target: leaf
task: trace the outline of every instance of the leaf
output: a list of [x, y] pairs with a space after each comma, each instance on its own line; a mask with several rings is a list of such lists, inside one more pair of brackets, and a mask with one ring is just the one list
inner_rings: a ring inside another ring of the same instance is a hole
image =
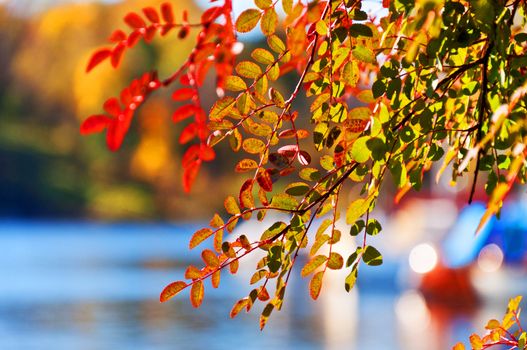
[[230, 96], [226, 96], [218, 101], [213, 105], [209, 114], [210, 121], [219, 121], [229, 114], [233, 109], [236, 103], [235, 99]]
[[187, 105], [180, 106], [174, 113], [172, 117], [173, 122], [176, 123], [181, 121], [195, 114], [198, 109], [199, 108], [192, 104], [185, 104]]
[[274, 34], [276, 30], [276, 27], [278, 23], [278, 16], [274, 8], [272, 7], [265, 11], [262, 17], [260, 24], [262, 32], [265, 36], [268, 36]]
[[196, 91], [194, 89], [190, 88], [183, 88], [176, 90], [172, 95], [172, 99], [176, 101], [182, 101], [189, 100], [196, 95]]
[[267, 41], [270, 48], [275, 52], [279, 54], [283, 54], [285, 51], [286, 47], [284, 43], [277, 35], [273, 34], [274, 35], [268, 36]]
[[456, 344], [452, 349], [453, 350], [464, 350], [466, 349], [463, 343], [460, 342]]
[[242, 309], [246, 308], [249, 302], [249, 300], [248, 298], [244, 298], [239, 300], [234, 304], [234, 305], [232, 309], [231, 308], [230, 317], [232, 318], [236, 317]]
[[236, 30], [241, 33], [245, 33], [249, 32], [255, 28], [259, 21], [262, 14], [260, 10], [254, 9], [247, 9], [240, 14], [237, 19], [235, 23]]
[[221, 270], [218, 270], [214, 272], [211, 277], [211, 283], [213, 288], [218, 288], [220, 283], [221, 277]]
[[151, 7], [146, 7], [142, 10], [144, 14], [152, 23], [158, 23], [160, 22], [160, 18], [155, 8]]
[[224, 204], [224, 206], [227, 212], [232, 215], [236, 215], [240, 214], [240, 209], [236, 201], [233, 196], [229, 196], [225, 199]]
[[189, 248], [192, 249], [199, 245], [201, 243], [213, 234], [213, 231], [209, 228], [204, 228], [195, 232], [192, 237], [189, 244]]
[[353, 23], [350, 27], [349, 29], [350, 31], [350, 35], [354, 37], [362, 36], [367, 37], [372, 37], [373, 33], [371, 28], [364, 24], [357, 23]]
[[80, 131], [81, 135], [86, 135], [100, 132], [107, 128], [111, 124], [112, 119], [104, 115], [94, 115], [89, 117], [81, 124]]
[[296, 183], [292, 183], [287, 186], [285, 192], [290, 195], [293, 196], [303, 196], [311, 189], [310, 186], [302, 182], [294, 182]]
[[250, 159], [244, 159], [237, 163], [235, 170], [237, 172], [246, 172], [257, 169], [258, 168], [258, 164], [254, 160]]
[[146, 24], [142, 18], [137, 14], [133, 12], [129, 12], [124, 18], [125, 23], [129, 25], [132, 29], [138, 29], [146, 27]]
[[185, 278], [188, 279], [197, 279], [202, 277], [203, 276], [203, 272], [199, 269], [196, 267], [192, 265], [188, 266], [185, 272]]
[[355, 269], [354, 267], [350, 273], [349, 273], [345, 279], [345, 290], [348, 292], [352, 291], [351, 290], [355, 285], [357, 280], [358, 274], [358, 270], [355, 264]]
[[477, 334], [473, 334], [469, 337], [470, 343], [471, 345], [473, 350], [479, 350], [483, 349], [483, 346], [484, 344], [481, 338]]
[[375, 55], [372, 50], [366, 47], [362, 46], [356, 46], [352, 51], [352, 53], [353, 57], [354, 57], [360, 61], [368, 63], [376, 63], [376, 60]]
[[170, 24], [174, 23], [174, 19], [173, 10], [171, 4], [166, 2], [161, 5], [161, 10], [162, 18], [163, 18], [165, 22]]
[[312, 273], [328, 259], [327, 256], [322, 255], [318, 255], [314, 257], [302, 268], [301, 273], [301, 277], [305, 277]]
[[246, 78], [255, 79], [263, 74], [262, 73], [260, 66], [250, 61], [243, 61], [239, 63], [238, 63], [235, 69], [238, 74]]
[[201, 304], [203, 300], [204, 294], [204, 286], [202, 281], [197, 281], [192, 285], [190, 295], [190, 299], [191, 303], [194, 308], [198, 308]]
[[243, 141], [243, 142], [242, 146], [245, 152], [252, 154], [258, 154], [264, 151], [266, 147], [265, 143], [262, 140], [254, 138], [248, 138]]
[[263, 270], [259, 270], [254, 273], [250, 280], [250, 284], [254, 284], [261, 280], [263, 278], [268, 276], [268, 272], [267, 271], [262, 269]]
[[245, 181], [240, 190], [239, 200], [242, 206], [246, 208], [253, 208], [254, 206], [254, 198], [252, 193], [253, 185], [253, 179], [249, 179]]
[[361, 198], [357, 199], [350, 204], [347, 209], [346, 214], [346, 224], [350, 225], [354, 224], [368, 209], [373, 199], [373, 196], [366, 199]]
[[243, 91], [247, 89], [247, 86], [244, 80], [237, 76], [231, 75], [226, 78], [225, 83], [225, 87], [227, 90], [234, 91]]
[[87, 74], [89, 72], [98, 65], [106, 59], [111, 56], [112, 52], [112, 50], [105, 48], [97, 51], [92, 55], [87, 66], [86, 70]]
[[182, 290], [188, 286], [188, 284], [182, 281], [176, 281], [166, 286], [163, 290], [160, 295], [160, 302], [165, 302], [175, 296]]
[[184, 169], [183, 176], [183, 187], [185, 192], [188, 193], [190, 192], [193, 185], [197, 177], [201, 164], [201, 160], [197, 160], [199, 161], [192, 162], [189, 166]]
[[273, 88], [272, 87], [269, 91], [272, 100], [275, 105], [280, 108], [284, 108], [285, 106], [285, 102], [284, 98], [281, 93], [277, 90]]
[[372, 246], [367, 245], [363, 253], [362, 258], [365, 263], [370, 266], [378, 266], [382, 264], [383, 260], [381, 253], [375, 248]]
[[310, 295], [313, 300], [316, 300], [320, 294], [324, 273], [324, 271], [319, 271], [314, 275], [309, 284], [309, 291]]
[[370, 140], [371, 136], [364, 136], [359, 138], [353, 143], [351, 150], [351, 152], [352, 158], [358, 163], [364, 163], [368, 161], [369, 160], [371, 156], [371, 152], [367, 144], [368, 140]]
[[265, 49], [261, 48], [256, 48], [256, 49], [252, 51], [251, 56], [254, 60], [262, 64], [269, 65], [274, 63], [275, 59], [272, 53]]
[[206, 249], [202, 251], [201, 255], [202, 259], [208, 267], [216, 268], [219, 266], [220, 262], [218, 258], [214, 252], [208, 249]]
[[265, 9], [269, 8], [272, 4], [272, 0], [255, 0], [255, 4], [261, 9]]
[[296, 209], [298, 205], [298, 201], [293, 197], [287, 194], [278, 194], [274, 196], [273, 195], [270, 206], [272, 207], [279, 208], [285, 210], [296, 210]]
[[328, 262], [327, 264], [328, 268], [335, 270], [341, 269], [343, 267], [344, 261], [341, 255], [335, 252], [332, 252], [329, 257]]

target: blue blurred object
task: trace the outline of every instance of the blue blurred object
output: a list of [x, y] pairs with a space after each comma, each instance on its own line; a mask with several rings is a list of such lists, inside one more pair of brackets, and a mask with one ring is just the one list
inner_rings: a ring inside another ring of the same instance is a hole
[[475, 229], [478, 225], [486, 209], [484, 203], [475, 203], [464, 208], [459, 215], [458, 219], [442, 244], [442, 256], [444, 264], [448, 267], [453, 268], [460, 268], [468, 265], [476, 259], [479, 252], [487, 242], [489, 235], [496, 219], [492, 217], [483, 228], [478, 235], [475, 235]]
[[476, 236], [474, 230], [478, 224], [486, 209], [484, 203], [475, 203], [464, 208], [461, 212], [456, 223], [447, 236], [442, 245], [443, 261], [445, 265], [451, 268], [458, 268], [466, 266], [472, 263], [477, 257], [482, 248], [488, 244], [493, 243], [499, 246], [503, 250], [505, 264], [520, 264], [524, 262], [527, 251], [527, 201], [519, 199], [505, 203], [501, 212], [500, 220], [493, 217], [489, 220], [482, 230]]

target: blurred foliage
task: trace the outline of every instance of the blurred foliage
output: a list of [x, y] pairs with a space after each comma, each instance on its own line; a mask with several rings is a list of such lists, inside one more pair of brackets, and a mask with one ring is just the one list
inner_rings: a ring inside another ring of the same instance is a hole
[[[125, 151], [115, 155], [102, 151], [103, 145], [99, 138], [79, 138], [78, 129], [80, 121], [89, 113], [99, 109], [107, 96], [118, 94], [119, 88], [138, 76], [140, 67], [152, 66], [165, 76], [170, 68], [181, 63], [187, 56], [193, 45], [193, 40], [179, 41], [175, 38], [154, 41], [152, 45], [140, 45], [127, 55], [118, 73], [105, 66], [86, 76], [85, 69], [91, 49], [101, 43], [129, 6], [159, 6], [160, 0], [141, 1], [135, 0], [123, 4], [107, 5], [96, 3], [60, 5], [30, 17], [21, 17], [0, 3], [0, 152], [0, 217], [84, 217], [114, 219], [189, 219], [203, 216], [212, 205], [221, 206], [221, 198], [237, 183], [222, 170], [233, 167], [228, 160], [205, 169], [208, 174], [200, 178], [190, 205], [178, 182], [181, 173], [179, 167], [182, 149], [178, 147], [175, 135], [182, 127], [167, 128], [173, 108], [169, 98], [160, 95], [139, 111], [139, 117], [124, 145]], [[175, 5], [176, 10], [187, 9], [191, 18], [199, 14], [199, 9], [188, 0]], [[208, 196], [211, 188], [219, 193], [212, 198]]]

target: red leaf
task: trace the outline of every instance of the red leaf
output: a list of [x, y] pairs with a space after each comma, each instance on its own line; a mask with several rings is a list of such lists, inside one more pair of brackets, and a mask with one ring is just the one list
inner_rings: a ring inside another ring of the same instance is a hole
[[215, 159], [215, 154], [216, 156], [214, 149], [206, 145], [204, 145], [202, 144], [200, 148], [200, 154], [199, 156], [201, 160], [206, 161], [211, 161]]
[[183, 88], [176, 90], [172, 95], [172, 99], [176, 101], [182, 101], [191, 99], [192, 97], [196, 95], [196, 93], [194, 89], [190, 88]]
[[187, 104], [187, 105], [180, 106], [174, 113], [172, 118], [175, 123], [179, 122], [191, 116], [196, 113], [196, 111], [197, 107], [195, 105], [191, 104]]
[[129, 12], [124, 18], [125, 23], [129, 25], [132, 29], [138, 29], [146, 27], [146, 24], [142, 18], [137, 14], [133, 12]]
[[152, 41], [155, 35], [157, 30], [156, 27], [152, 26], [149, 26], [146, 30], [146, 31], [143, 36], [146, 42], [148, 43]]
[[106, 112], [111, 115], [115, 117], [117, 117], [120, 113], [121, 115], [121, 108], [119, 102], [117, 98], [110, 98], [105, 102], [103, 107]]
[[288, 158], [292, 158], [296, 156], [298, 152], [298, 146], [296, 145], [287, 145], [278, 149], [278, 153]]
[[170, 23], [170, 24], [174, 23], [174, 17], [172, 7], [170, 3], [163, 3], [161, 6], [161, 13], [163, 18], [166, 23]]
[[184, 171], [183, 176], [183, 183], [184, 191], [188, 193], [190, 192], [193, 185], [195, 181], [200, 168], [201, 162], [202, 161], [198, 160], [189, 165]]
[[97, 51], [92, 55], [87, 66], [86, 71], [87, 72], [89, 72], [99, 64], [106, 59], [113, 53], [110, 49], [105, 48]]
[[183, 168], [187, 168], [188, 167], [194, 162], [198, 160], [199, 156], [200, 146], [198, 145], [192, 145], [192, 146], [188, 148], [184, 155], [182, 159], [182, 164]]
[[139, 31], [133, 31], [128, 38], [128, 42], [127, 43], [130, 48], [134, 46], [135, 46], [142, 36], [142, 33]]
[[82, 135], [86, 135], [103, 131], [105, 129], [108, 127], [112, 120], [112, 119], [104, 115], [94, 115], [89, 117], [81, 124], [80, 128], [80, 132]]
[[160, 22], [160, 18], [159, 15], [155, 9], [156, 8], [150, 7], [145, 7], [147, 8], [143, 8], [143, 12], [146, 17], [153, 23], [158, 23]]
[[270, 175], [269, 170], [265, 170], [258, 175], [257, 180], [258, 183], [263, 190], [267, 192], [271, 192], [272, 191], [273, 183]]
[[108, 148], [112, 151], [117, 151], [120, 147], [129, 128], [131, 123], [131, 111], [127, 111], [125, 115], [120, 115], [118, 120], [113, 121], [108, 127], [107, 136], [106, 140]]
[[111, 42], [115, 43], [119, 43], [122, 41], [126, 40], [127, 37], [125, 33], [121, 30], [115, 30], [111, 35], [108, 40]]
[[185, 127], [181, 133], [179, 139], [179, 143], [181, 144], [185, 144], [192, 140], [192, 139], [196, 137], [197, 133], [197, 126], [194, 122]]
[[222, 14], [222, 9], [224, 8], [216, 6], [218, 7], [214, 7], [210, 8], [203, 13], [201, 17], [201, 23], [210, 23], [214, 21], [216, 19]]
[[311, 162], [311, 157], [309, 153], [305, 151], [300, 151], [297, 156], [298, 160], [299, 161], [301, 165], [306, 166], [310, 164]]
[[125, 45], [121, 43], [116, 46], [111, 54], [111, 63], [114, 68], [117, 68], [120, 63], [121, 60], [125, 49]]

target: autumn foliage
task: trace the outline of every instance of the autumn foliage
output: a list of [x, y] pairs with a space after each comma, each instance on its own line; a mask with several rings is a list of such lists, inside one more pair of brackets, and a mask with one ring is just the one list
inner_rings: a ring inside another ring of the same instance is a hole
[[[158, 78], [155, 72], [147, 73], [122, 91], [120, 98], [110, 98], [104, 105], [105, 114], [91, 116], [80, 126], [83, 134], [106, 131], [108, 148], [118, 150], [137, 110], [156, 89], [169, 89], [179, 105], [173, 113], [173, 122], [185, 124], [178, 141], [187, 147], [182, 161], [184, 189], [190, 191], [202, 163], [215, 160], [215, 146], [225, 141], [240, 157], [234, 171], [248, 175], [238, 194], [225, 198], [226, 217], [215, 214], [208, 227], [196, 231], [189, 244], [192, 249], [211, 238], [214, 248], [202, 250], [203, 267], [188, 266], [184, 280], [169, 284], [160, 296], [164, 302], [189, 287], [192, 306], [200, 306], [204, 295], [204, 280], [210, 279], [216, 289], [225, 270], [236, 274], [240, 260], [257, 249], [266, 251], [249, 283], [257, 286], [233, 306], [231, 317], [261, 301], [265, 303], [260, 322], [262, 328], [273, 310], [281, 308], [289, 279], [300, 252], [309, 255], [308, 263], [297, 268], [303, 277], [310, 277], [309, 293], [314, 300], [320, 295], [326, 270], [348, 269], [345, 290], [353, 288], [362, 265], [381, 265], [383, 255], [366, 239], [381, 232], [381, 224], [370, 215], [389, 173], [397, 189], [396, 202], [410, 190], [420, 190], [425, 175], [435, 162], [440, 162], [437, 178], [448, 171], [454, 184], [459, 176], [472, 174], [472, 188], [466, 200], [472, 201], [479, 183], [485, 183], [489, 207], [480, 225], [499, 211], [503, 200], [515, 184], [526, 182], [526, 85], [525, 72], [527, 35], [524, 31], [526, 3], [519, 1], [382, 1], [383, 11], [376, 15], [368, 14], [359, 0], [326, 1], [254, 0], [254, 6], [233, 17], [232, 0], [213, 1], [198, 21], [191, 22], [186, 13], [174, 14], [169, 1], [158, 8], [148, 8], [124, 16], [129, 31], [116, 30], [109, 38], [111, 45], [95, 52], [88, 63], [87, 72], [108, 60], [116, 68], [127, 51], [143, 39], [147, 44], [156, 35], [176, 35], [182, 40], [194, 40], [196, 45], [184, 63], [167, 78]], [[289, 214], [289, 219], [264, 228], [260, 238], [252, 241], [244, 235], [227, 239], [240, 220], [263, 219], [269, 211]], [[237, 34], [260, 30], [267, 43], [247, 53]], [[211, 109], [204, 109], [202, 100], [205, 78], [214, 74], [217, 98]], [[332, 248], [346, 235], [362, 236], [360, 244], [344, 257]], [[342, 211], [350, 232], [342, 232], [336, 226]], [[340, 197], [354, 185], [355, 198], [348, 202]], [[307, 110], [300, 104], [308, 98]]]

